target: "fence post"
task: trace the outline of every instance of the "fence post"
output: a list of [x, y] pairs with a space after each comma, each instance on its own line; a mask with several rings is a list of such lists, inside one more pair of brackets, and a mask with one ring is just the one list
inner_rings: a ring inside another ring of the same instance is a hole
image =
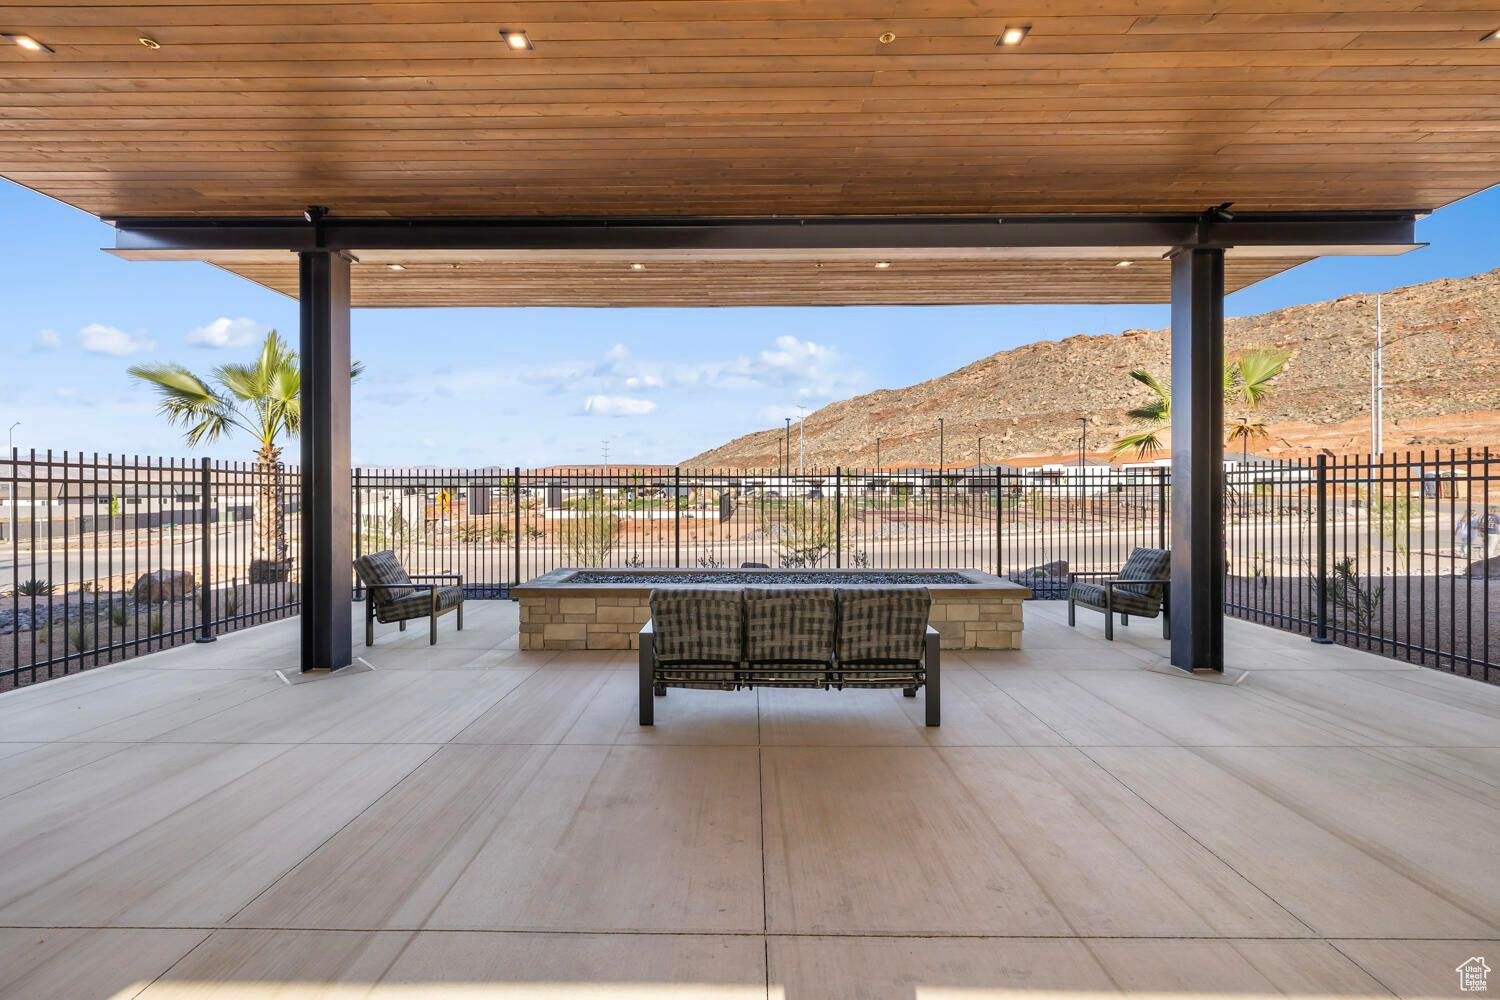
[[674, 515], [674, 568], [681, 568], [681, 471], [680, 467], [674, 467], [673, 509]]
[[842, 470], [840, 465], [835, 472], [835, 533], [836, 555], [835, 568], [842, 568], [842, 525], [841, 512], [842, 508], [841, 499]]
[[1167, 466], [1157, 466], [1157, 548], [1164, 550], [1168, 548], [1167, 541], [1167, 505], [1168, 495]]
[[995, 471], [995, 541], [995, 576], [1003, 576], [1003, 500], [1001, 472], [997, 463]]
[[1316, 632], [1312, 641], [1319, 644], [1330, 644], [1334, 641], [1327, 635], [1328, 589], [1327, 541], [1327, 456], [1321, 452], [1317, 457], [1316, 478], [1316, 527], [1317, 575], [1318, 583]]
[[[359, 468], [355, 467], [352, 471], [354, 543], [353, 547], [354, 558], [358, 560], [362, 555], [362, 502], [361, 473]], [[354, 583], [354, 600], [363, 599], [363, 589], [361, 581], [356, 576]]]
[[211, 459], [205, 455], [201, 460], [200, 483], [200, 551], [201, 575], [199, 617], [199, 633], [195, 640], [199, 643], [208, 643], [216, 641], [213, 631], [212, 572], [212, 536]]
[[521, 467], [515, 467], [513, 482], [514, 550], [514, 581], [515, 585], [521, 584], [522, 562], [522, 553], [521, 542], [522, 530], [521, 501], [522, 496], [521, 487]]

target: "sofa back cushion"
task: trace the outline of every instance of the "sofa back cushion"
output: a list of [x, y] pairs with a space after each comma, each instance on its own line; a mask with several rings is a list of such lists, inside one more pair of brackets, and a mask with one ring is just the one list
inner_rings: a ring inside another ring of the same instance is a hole
[[369, 591], [369, 598], [379, 605], [405, 597], [414, 592], [409, 575], [391, 549], [362, 556], [355, 560], [356, 572]]
[[686, 587], [667, 587], [653, 590], [648, 598], [652, 618], [656, 659], [664, 664], [738, 664], [743, 653], [743, 596], [739, 590]]
[[831, 588], [799, 587], [751, 587], [744, 590], [746, 660], [752, 665], [828, 664], [832, 660], [836, 638], [838, 607], [838, 592]]
[[930, 594], [926, 588], [917, 587], [852, 588], [839, 592], [839, 614], [836, 650], [839, 662], [846, 665], [916, 663], [922, 660], [925, 650], [925, 636], [931, 604]]
[[[1132, 551], [1120, 573], [1120, 580], [1164, 580], [1170, 576], [1170, 550], [1140, 547]], [[1121, 584], [1116, 586], [1117, 592], [1125, 592], [1148, 598], [1160, 602], [1164, 594], [1164, 585], [1152, 583], [1139, 585]]]

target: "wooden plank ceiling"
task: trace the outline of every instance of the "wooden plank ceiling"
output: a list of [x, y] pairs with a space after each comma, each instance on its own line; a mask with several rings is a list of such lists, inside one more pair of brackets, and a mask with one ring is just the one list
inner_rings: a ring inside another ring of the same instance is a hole
[[[1226, 200], [1245, 210], [1433, 209], [1500, 181], [1500, 42], [1482, 40], [1500, 26], [1500, 0], [1346, 0], [1334, 11], [1317, 0], [1057, 0], [977, 4], [970, 0], [521, 0], [517, 3], [270, 0], [60, 3], [26, 0], [0, 8], [0, 31], [32, 35], [52, 53], [0, 45], [0, 175], [102, 216], [289, 217], [316, 203], [340, 216], [989, 215], [1197, 211]], [[986, 262], [979, 274], [952, 260], [893, 268], [914, 280], [892, 294], [891, 281], [851, 262], [847, 293], [880, 300], [1008, 301], [985, 289], [1012, 288], [1017, 301], [1071, 300], [1080, 281], [1098, 282], [1088, 301], [1160, 300], [1161, 267], [1117, 269], [1065, 261]], [[438, 276], [382, 270], [407, 284], [365, 297], [392, 305], [412, 300], [412, 286], [448, 287], [480, 303], [579, 296], [615, 304], [669, 279], [656, 271], [626, 275], [598, 265], [487, 263]], [[669, 291], [696, 288], [702, 300], [819, 301], [843, 271], [703, 261]], [[1275, 271], [1275, 260], [1234, 265], [1240, 284]], [[534, 48], [514, 52], [499, 37], [500, 28], [525, 29]], [[286, 265], [241, 272], [278, 288]], [[995, 45], [1009, 25], [1031, 28], [1020, 46]]]

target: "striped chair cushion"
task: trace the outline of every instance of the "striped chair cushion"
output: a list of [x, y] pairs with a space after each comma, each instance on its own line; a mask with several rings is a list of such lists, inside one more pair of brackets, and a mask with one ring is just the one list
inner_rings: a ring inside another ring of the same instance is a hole
[[743, 600], [741, 591], [686, 587], [668, 587], [653, 590], [649, 597], [654, 636], [656, 659], [663, 664], [738, 664], [742, 658], [743, 642]]
[[370, 592], [370, 596], [378, 605], [406, 597], [414, 592], [411, 579], [392, 550], [385, 550], [359, 557], [355, 562], [356, 572]]
[[839, 593], [839, 622], [836, 649], [839, 662], [847, 665], [922, 662], [925, 650], [925, 635], [932, 598], [925, 587], [893, 587], [844, 590]]
[[[1117, 613], [1122, 613], [1154, 618], [1160, 613], [1162, 604], [1161, 599], [1128, 591], [1117, 584], [1114, 591], [1113, 610]], [[1101, 584], [1081, 581], [1073, 584], [1070, 591], [1071, 599], [1081, 605], [1101, 611], [1105, 610], [1106, 596], [1106, 588]]]
[[[432, 599], [428, 590], [424, 589], [414, 590], [405, 596], [379, 604], [376, 613], [380, 620], [387, 623], [426, 616], [432, 612]], [[436, 587], [437, 603], [437, 610], [441, 612], [456, 607], [463, 602], [464, 592], [460, 585]]]
[[749, 664], [762, 666], [828, 664], [833, 658], [838, 612], [838, 592], [830, 588], [792, 587], [748, 588], [744, 591], [745, 657]]
[[[1170, 550], [1141, 547], [1133, 550], [1118, 577], [1124, 580], [1164, 580], [1170, 576]], [[1130, 585], [1125, 584], [1116, 587], [1116, 594], [1127, 593], [1138, 595], [1160, 603], [1164, 595], [1164, 585], [1156, 584]]]

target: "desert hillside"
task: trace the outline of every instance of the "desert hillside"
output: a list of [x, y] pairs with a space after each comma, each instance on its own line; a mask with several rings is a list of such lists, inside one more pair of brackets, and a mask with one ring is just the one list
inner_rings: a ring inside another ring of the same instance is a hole
[[[946, 463], [972, 464], [982, 434], [985, 461], [1032, 460], [1076, 454], [1081, 417], [1088, 420], [1089, 453], [1103, 456], [1110, 442], [1138, 426], [1125, 413], [1149, 397], [1126, 373], [1139, 366], [1165, 377], [1170, 370], [1168, 330], [1161, 329], [1042, 342], [991, 355], [949, 374], [904, 389], [882, 390], [832, 404], [807, 415], [805, 430], [809, 466], [872, 466], [879, 436], [882, 464], [936, 465], [938, 417], [946, 419]], [[1386, 448], [1396, 450], [1500, 443], [1500, 270], [1469, 276], [1414, 285], [1381, 294], [1386, 333]], [[1256, 419], [1268, 424], [1269, 437], [1253, 447], [1256, 453], [1276, 457], [1304, 456], [1322, 449], [1359, 452], [1368, 448], [1368, 352], [1374, 337], [1375, 295], [1360, 294], [1227, 321], [1227, 351], [1273, 346], [1290, 352], [1290, 360]], [[781, 427], [747, 435], [687, 460], [686, 465], [704, 467], [774, 467]], [[1231, 422], [1244, 413], [1231, 407]]]

